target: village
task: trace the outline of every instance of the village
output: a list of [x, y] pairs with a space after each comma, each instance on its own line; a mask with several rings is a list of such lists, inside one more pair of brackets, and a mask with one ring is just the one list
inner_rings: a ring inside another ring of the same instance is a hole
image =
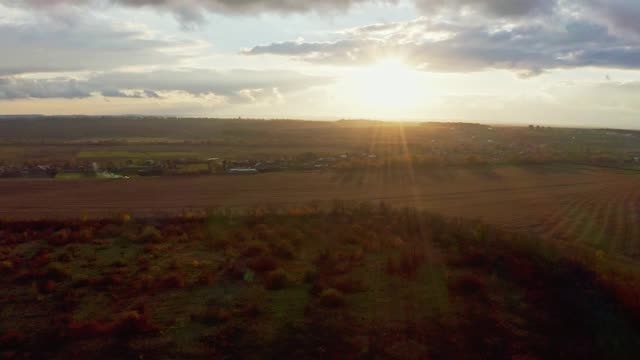
[[214, 157], [208, 158], [187, 158], [156, 160], [146, 160], [130, 159], [122, 161], [104, 161], [76, 160], [72, 162], [66, 161], [51, 161], [44, 164], [0, 164], [0, 178], [74, 178], [91, 177], [113, 179], [154, 176], [221, 175], [255, 175], [261, 173], [287, 171], [310, 171], [327, 169], [343, 163], [357, 159], [376, 159], [376, 154], [360, 153], [358, 154], [340, 154], [335, 156], [317, 157], [311, 154], [305, 154], [296, 158], [254, 159], [247, 159], [239, 160]]
[[[106, 156], [98, 158], [75, 156], [64, 158], [53, 157], [45, 160], [15, 161], [0, 161], [0, 178], [40, 178], [73, 179], [85, 178], [118, 179], [137, 177], [162, 176], [255, 175], [262, 173], [289, 171], [355, 170], [367, 168], [390, 168], [397, 166], [405, 168], [408, 164], [416, 169], [429, 169], [447, 166], [473, 166], [520, 165], [555, 162], [600, 165], [613, 167], [636, 168], [640, 163], [640, 152], [631, 149], [620, 151], [582, 144], [579, 130], [562, 143], [535, 139], [526, 139], [505, 141], [504, 137], [488, 128], [479, 133], [475, 128], [467, 126], [458, 131], [452, 127], [446, 136], [427, 138], [421, 142], [409, 144], [405, 147], [400, 146], [379, 146], [373, 150], [362, 149], [333, 153], [301, 152], [295, 155], [217, 156], [206, 156], [207, 150], [191, 154], [185, 153], [184, 157], [165, 157], [160, 153], [144, 153], [149, 157], [135, 156], [126, 157]], [[599, 136], [629, 139], [630, 133], [600, 132]], [[546, 134], [549, 130], [533, 128], [529, 132]], [[114, 155], [121, 153], [115, 150]]]

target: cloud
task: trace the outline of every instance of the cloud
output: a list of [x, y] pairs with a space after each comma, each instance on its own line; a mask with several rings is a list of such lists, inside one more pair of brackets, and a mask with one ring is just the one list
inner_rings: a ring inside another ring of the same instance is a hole
[[280, 13], [302, 13], [314, 11], [319, 12], [326, 12], [343, 11], [357, 4], [368, 3], [396, 3], [397, 0], [274, 0], [0, 0], [2, 4], [15, 7], [25, 7], [48, 10], [54, 7], [71, 6], [87, 6], [92, 7], [101, 6], [105, 4], [141, 8], [154, 8], [169, 11], [175, 14], [177, 18], [184, 22], [203, 21], [203, 12], [219, 13], [251, 16], [265, 12]]
[[611, 28], [630, 33], [640, 36], [640, 10], [640, 2], [632, 0], [583, 0], [581, 3], [581, 10], [588, 16], [596, 21], [600, 20], [607, 24]]
[[14, 75], [28, 73], [41, 72], [82, 71], [110, 70], [126, 66], [161, 65], [176, 64], [193, 54], [199, 48], [205, 48], [206, 44], [193, 40], [177, 38], [164, 38], [142, 27], [136, 27], [132, 25], [114, 24], [88, 17], [84, 19], [77, 19], [71, 24], [45, 20], [22, 23], [0, 23], [0, 75]]
[[[117, 6], [135, 8], [151, 8], [171, 12], [184, 23], [203, 21], [205, 12], [247, 16], [254, 16], [266, 13], [278, 13], [285, 14], [315, 12], [319, 13], [345, 11], [357, 5], [368, 4], [399, 4], [403, 0], [0, 0], [0, 4], [7, 6], [35, 9], [50, 13], [52, 9], [69, 8], [102, 9], [106, 6]], [[477, 13], [487, 17], [507, 20], [512, 19], [529, 20], [535, 17], [547, 17], [570, 10], [592, 15], [596, 18], [609, 21], [616, 26], [638, 32], [640, 27], [637, 20], [640, 15], [640, 2], [633, 0], [406, 0], [427, 16], [444, 13], [451, 14]]]
[[283, 94], [289, 94], [328, 83], [333, 80], [329, 78], [311, 76], [291, 71], [275, 71], [235, 70], [224, 72], [200, 69], [190, 69], [181, 71], [155, 71], [144, 73], [120, 72], [109, 72], [93, 76], [83, 80], [60, 77], [48, 79], [32, 79], [21, 77], [10, 77], [0, 78], [0, 99], [7, 100], [30, 98], [83, 98], [99, 95], [106, 97], [131, 98], [161, 98], [166, 94], [178, 92], [196, 97], [221, 96], [232, 102], [238, 103], [259, 101], [268, 98], [282, 98]]
[[[620, 0], [410, 0], [426, 16], [411, 21], [373, 24], [334, 32], [326, 41], [284, 41], [255, 46], [242, 52], [246, 55], [279, 55], [310, 63], [340, 65], [367, 65], [385, 57], [401, 57], [418, 69], [446, 72], [468, 72], [489, 69], [503, 69], [515, 72], [524, 77], [534, 76], [549, 70], [561, 68], [593, 67], [632, 69], [640, 69], [640, 9], [638, 1]], [[0, 75], [14, 75], [35, 72], [86, 71], [112, 71], [121, 67], [144, 66], [178, 66], [208, 44], [192, 40], [163, 37], [144, 28], [103, 22], [91, 16], [91, 11], [105, 6], [119, 6], [161, 9], [172, 12], [185, 21], [201, 20], [203, 12], [231, 13], [251, 16], [266, 12], [291, 13], [348, 9], [356, 4], [373, 3], [396, 4], [399, 0], [118, 0], [0, 0], [0, 4], [44, 10], [56, 15], [48, 20], [22, 24], [0, 23], [0, 49], [7, 49], [0, 64]]]
[[48, 80], [22, 79], [10, 78], [0, 79], [0, 99], [9, 99], [32, 98], [42, 99], [49, 98], [81, 98], [90, 96], [90, 89], [85, 83], [70, 79], [60, 79], [60, 78]]
[[[184, 1], [170, 0], [109, 0], [105, 3], [133, 7], [156, 7], [178, 12], [195, 12], [195, 10], [207, 10], [212, 12], [253, 14], [266, 11], [290, 13], [314, 11], [344, 10], [358, 4], [369, 3], [380, 3], [395, 4], [399, 0], [255, 0], [188, 0]], [[462, 8], [467, 7], [474, 8], [498, 15], [505, 16], [517, 16], [535, 13], [545, 13], [551, 11], [556, 4], [558, 0], [412, 0], [418, 8], [428, 11], [444, 8]], [[34, 8], [48, 8], [65, 5], [69, 6], [88, 5], [95, 5], [106, 2], [95, 0], [0, 0], [0, 3], [11, 6], [26, 6]]]
[[418, 8], [422, 9], [426, 13], [431, 13], [443, 10], [443, 9], [456, 11], [473, 10], [489, 15], [500, 17], [517, 17], [547, 14], [552, 13], [557, 4], [557, 0], [414, 0]]
[[597, 67], [629, 69], [640, 69], [640, 44], [611, 33], [606, 26], [583, 20], [568, 21], [560, 24], [518, 23], [504, 25], [464, 23], [459, 23], [421, 18], [415, 21], [372, 25], [340, 31], [341, 39], [328, 42], [306, 42], [296, 41], [275, 43], [257, 46], [243, 51], [244, 55], [262, 55], [267, 54], [287, 56], [299, 61], [339, 65], [366, 65], [386, 57], [400, 57], [416, 68], [428, 71], [455, 72], [470, 72], [491, 69], [506, 69], [527, 77], [539, 74], [547, 70], [560, 68]]
[[[397, 4], [400, 0], [227, 0], [188, 0], [184, 1], [174, 0], [0, 0], [4, 5], [27, 7], [38, 9], [48, 9], [65, 6], [81, 6], [96, 7], [104, 4], [139, 8], [153, 8], [172, 12], [180, 21], [188, 23], [204, 21], [203, 12], [218, 13], [251, 16], [264, 13], [286, 13], [329, 12], [344, 11], [360, 4]], [[483, 13], [491, 16], [506, 17], [519, 17], [551, 13], [559, 0], [409, 0], [420, 10], [427, 14], [432, 14], [436, 12], [460, 12], [470, 10]]]

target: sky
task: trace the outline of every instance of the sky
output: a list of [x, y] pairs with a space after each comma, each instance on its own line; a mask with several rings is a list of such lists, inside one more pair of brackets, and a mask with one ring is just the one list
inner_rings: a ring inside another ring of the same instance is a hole
[[449, 120], [499, 123], [640, 128], [640, 20], [640, 0], [164, 0], [0, 0], [0, 114], [95, 115], [139, 114], [143, 115], [325, 119], [360, 118], [395, 120]]

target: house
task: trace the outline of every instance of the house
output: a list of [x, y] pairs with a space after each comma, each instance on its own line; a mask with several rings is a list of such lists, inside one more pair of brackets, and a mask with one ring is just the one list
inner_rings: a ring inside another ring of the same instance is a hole
[[58, 173], [57, 169], [47, 165], [37, 165], [37, 166], [26, 168], [22, 170], [22, 176], [30, 178], [54, 178]]
[[232, 175], [254, 175], [259, 173], [258, 169], [252, 168], [232, 168], [228, 170], [228, 173]]
[[0, 167], [0, 178], [7, 178], [20, 177], [22, 176], [21, 172], [18, 168], [14, 167]]

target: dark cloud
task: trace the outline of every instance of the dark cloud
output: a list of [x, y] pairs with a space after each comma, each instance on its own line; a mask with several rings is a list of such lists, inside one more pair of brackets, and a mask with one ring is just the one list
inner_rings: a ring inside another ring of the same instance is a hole
[[171, 11], [180, 19], [186, 21], [197, 21], [202, 19], [203, 11], [242, 15], [253, 15], [264, 12], [291, 13], [300, 13], [314, 11], [322, 12], [331, 11], [343, 11], [357, 4], [366, 3], [396, 3], [397, 0], [278, 0], [192, 0], [186, 1], [164, 0], [45, 0], [0, 0], [4, 5], [38, 8], [49, 8], [59, 6], [94, 6], [108, 4], [132, 7], [151, 7]]
[[385, 41], [373, 39], [348, 39], [334, 42], [283, 42], [259, 46], [243, 51], [244, 55], [259, 55], [263, 54], [286, 55], [301, 60], [314, 63], [327, 63], [341, 65], [362, 65], [374, 62], [381, 57], [394, 53], [392, 45]]
[[[188, 23], [203, 20], [206, 12], [253, 16], [266, 12], [281, 13], [329, 12], [343, 11], [359, 4], [396, 4], [401, 0], [189, 0], [185, 1], [171, 0], [0, 0], [0, 4], [16, 7], [26, 7], [48, 11], [52, 8], [69, 7], [81, 7], [100, 8], [110, 5], [140, 8], [153, 8], [172, 12], [182, 21]], [[408, 0], [428, 16], [441, 12], [450, 13], [459, 13], [470, 11], [494, 18], [527, 20], [532, 17], [549, 16], [564, 9], [576, 10], [594, 14], [595, 18], [610, 21], [613, 25], [639, 32], [640, 26], [637, 20], [640, 15], [640, 2], [633, 0]]]
[[596, 20], [601, 20], [611, 27], [616, 29], [633, 33], [640, 37], [640, 1], [634, 0], [584, 0], [580, 2], [582, 9], [587, 15]]
[[[339, 11], [343, 11], [358, 4], [371, 3], [395, 4], [399, 0], [194, 0], [186, 1], [164, 0], [24, 0], [0, 0], [0, 2], [14, 6], [29, 6], [35, 8], [49, 8], [53, 6], [70, 5], [87, 5], [94, 6], [105, 3], [131, 7], [151, 7], [171, 11], [180, 19], [187, 22], [203, 20], [203, 11], [242, 15], [254, 15], [265, 12], [292, 13]], [[516, 17], [548, 13], [556, 6], [557, 0], [412, 0], [418, 8], [428, 13], [444, 10], [459, 11], [463, 9], [471, 9], [491, 15], [506, 17]]]
[[359, 65], [372, 63], [378, 59], [391, 56], [400, 57], [417, 68], [430, 71], [467, 72], [488, 69], [505, 69], [514, 71], [525, 77], [536, 75], [548, 69], [584, 67], [588, 66], [630, 69], [640, 69], [640, 45], [612, 34], [606, 26], [584, 21], [570, 22], [562, 26], [538, 24], [533, 26], [526, 23], [500, 27], [490, 25], [471, 25], [436, 23], [424, 18], [419, 21], [404, 23], [395, 23], [393, 27], [377, 25], [343, 31], [344, 39], [331, 42], [284, 42], [258, 46], [244, 51], [245, 55], [275, 54], [288, 56], [301, 61], [327, 63], [341, 65]]
[[120, 98], [156, 98], [158, 99], [162, 97], [156, 92], [151, 90], [137, 90], [123, 91], [115, 89], [106, 89], [108, 90], [103, 90], [99, 93], [105, 97]]
[[0, 99], [45, 98], [85, 98], [97, 94], [107, 97], [136, 98], [161, 98], [160, 93], [180, 91], [195, 96], [217, 95], [225, 97], [234, 102], [244, 102], [257, 99], [262, 94], [285, 94], [292, 93], [330, 82], [330, 78], [310, 76], [291, 71], [271, 71], [235, 70], [227, 72], [218, 72], [210, 70], [191, 69], [183, 71], [157, 71], [145, 73], [137, 73], [111, 72], [97, 75], [85, 80], [79, 80], [67, 78], [41, 79], [29, 79], [21, 77], [12, 77], [0, 78]]
[[456, 11], [467, 9], [475, 10], [490, 15], [501, 17], [519, 17], [552, 13], [557, 4], [557, 0], [414, 0], [417, 6], [428, 13], [439, 11], [443, 9], [450, 9]]

